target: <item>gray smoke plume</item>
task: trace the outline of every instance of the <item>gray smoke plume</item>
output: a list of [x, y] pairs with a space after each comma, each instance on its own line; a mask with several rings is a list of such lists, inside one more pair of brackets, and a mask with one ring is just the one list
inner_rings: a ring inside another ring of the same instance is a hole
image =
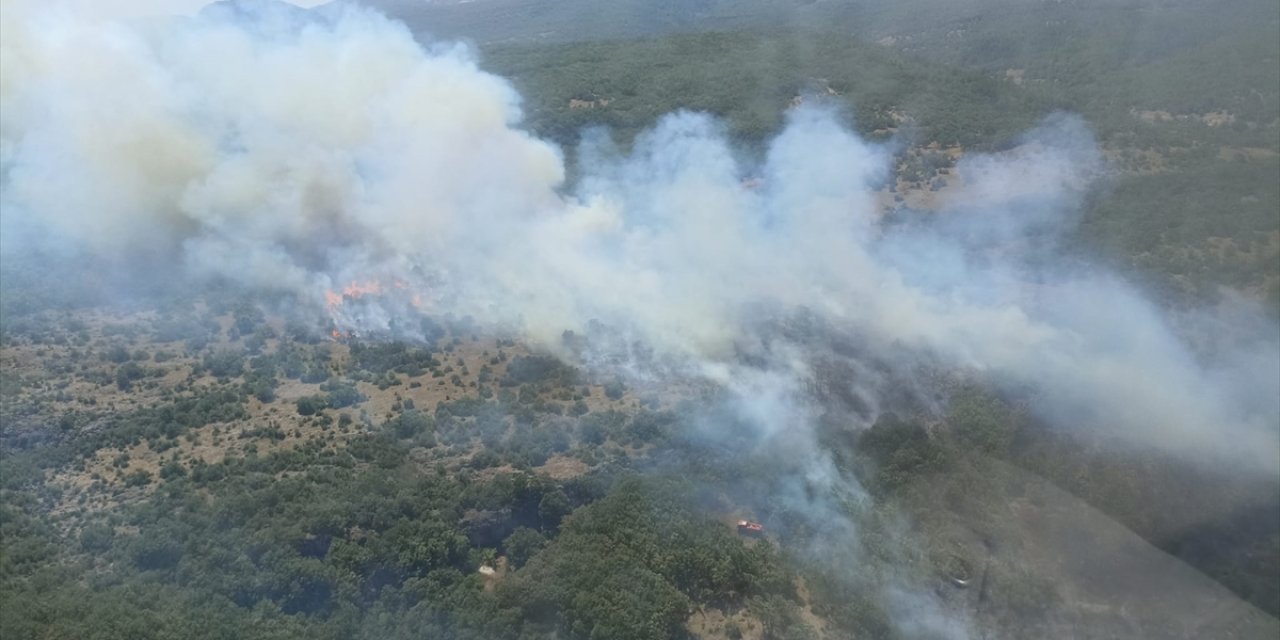
[[[520, 99], [507, 82], [480, 70], [472, 52], [458, 45], [420, 46], [402, 25], [356, 7], [299, 13], [261, 5], [223, 5], [194, 18], [155, 22], [87, 22], [15, 2], [5, 2], [0, 126], [5, 237], [55, 237], [103, 255], [170, 255], [192, 276], [213, 275], [328, 306], [340, 328], [376, 333], [412, 311], [466, 315], [552, 347], [565, 330], [582, 332], [594, 321], [722, 383], [734, 378], [734, 351], [750, 341], [761, 310], [800, 309], [873, 340], [928, 352], [942, 361], [1041, 389], [1044, 413], [1056, 423], [1107, 429], [1141, 445], [1189, 456], [1215, 456], [1264, 473], [1280, 474], [1277, 347], [1273, 335], [1200, 361], [1140, 293], [1115, 276], [1058, 260], [1055, 242], [1072, 226], [1083, 194], [1103, 163], [1086, 124], [1071, 115], [1052, 116], [1006, 153], [967, 156], [957, 167], [958, 184], [938, 214], [886, 225], [874, 193], [890, 176], [891, 148], [861, 140], [840, 124], [840, 113], [816, 106], [794, 110], [762, 159], [745, 162], [727, 142], [719, 122], [705, 114], [677, 112], [660, 120], [623, 156], [599, 133], [582, 143], [582, 180], [568, 187], [561, 151], [520, 128]], [[787, 365], [803, 376], [805, 363]]]

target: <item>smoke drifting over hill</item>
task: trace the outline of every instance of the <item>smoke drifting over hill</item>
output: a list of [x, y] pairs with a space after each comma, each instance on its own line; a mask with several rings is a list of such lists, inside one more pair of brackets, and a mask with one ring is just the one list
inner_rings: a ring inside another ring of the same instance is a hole
[[[881, 218], [875, 192], [890, 176], [892, 149], [859, 139], [840, 124], [840, 114], [818, 106], [795, 110], [762, 159], [743, 160], [710, 115], [677, 112], [664, 118], [623, 153], [603, 133], [587, 134], [579, 154], [581, 179], [568, 186], [562, 151], [521, 128], [520, 98], [506, 81], [482, 71], [471, 51], [450, 43], [422, 48], [402, 25], [351, 6], [306, 13], [245, 5], [216, 6], [195, 18], [133, 23], [89, 22], [7, 1], [3, 9], [3, 84], [0, 89], [5, 250], [45, 242], [104, 256], [154, 255], [195, 281], [212, 276], [295, 297], [330, 313], [339, 330], [408, 332], [417, 313], [454, 313], [555, 346], [564, 330], [586, 333], [595, 321], [665, 360], [734, 388], [742, 378], [735, 354], [752, 348], [761, 316], [800, 310], [877, 343], [927, 354], [946, 365], [984, 371], [1003, 382], [1037, 388], [1042, 416], [1059, 425], [1104, 428], [1138, 445], [1193, 459], [1228, 460], [1255, 473], [1279, 474], [1280, 370], [1275, 336], [1240, 344], [1205, 364], [1183, 343], [1149, 302], [1118, 278], [1059, 259], [1055, 249], [1103, 161], [1084, 121], [1056, 115], [1025, 135], [1013, 152], [968, 156], [956, 169], [961, 182], [939, 214], [889, 224]], [[770, 350], [783, 379], [804, 381], [813, 373], [802, 351]]]

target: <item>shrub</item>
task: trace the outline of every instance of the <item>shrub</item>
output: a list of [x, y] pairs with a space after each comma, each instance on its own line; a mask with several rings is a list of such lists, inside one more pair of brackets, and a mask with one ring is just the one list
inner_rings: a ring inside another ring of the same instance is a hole
[[297, 400], [296, 405], [298, 413], [303, 416], [313, 416], [327, 407], [326, 399], [322, 396], [306, 396]]
[[136, 487], [149, 485], [152, 481], [153, 477], [149, 471], [140, 469], [126, 475], [123, 480], [126, 487]]

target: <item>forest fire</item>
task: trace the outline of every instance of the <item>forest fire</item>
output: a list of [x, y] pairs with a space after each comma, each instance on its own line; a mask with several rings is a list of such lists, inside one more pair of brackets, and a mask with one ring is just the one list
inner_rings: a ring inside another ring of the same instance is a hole
[[[348, 301], [381, 296], [388, 293], [389, 289], [402, 290], [409, 290], [409, 283], [401, 279], [393, 280], [389, 286], [376, 279], [356, 280], [344, 286], [340, 291], [328, 290], [324, 292], [325, 303], [328, 310], [332, 312], [341, 307]], [[422, 306], [422, 295], [414, 292], [410, 302], [416, 307]]]
[[[331, 290], [324, 292], [326, 306], [331, 312], [342, 306], [348, 300], [357, 300], [365, 297], [383, 295], [385, 288], [379, 280], [367, 280], [365, 281], [353, 281], [342, 288], [340, 292]], [[403, 281], [395, 281], [394, 288], [403, 288], [407, 286]]]
[[421, 312], [429, 306], [429, 300], [424, 292], [418, 290], [403, 279], [382, 280], [371, 278], [353, 280], [340, 288], [323, 291], [325, 307], [330, 317], [330, 337], [337, 342], [346, 342], [356, 337], [356, 328], [369, 329], [368, 318], [379, 317], [386, 309], [399, 309], [401, 313], [410, 308]]
[[[378, 295], [382, 294], [384, 289], [382, 284], [376, 280], [370, 280], [363, 282], [352, 282], [343, 289], [343, 296], [355, 299], [368, 295]], [[403, 283], [399, 282], [397, 288], [403, 288]]]

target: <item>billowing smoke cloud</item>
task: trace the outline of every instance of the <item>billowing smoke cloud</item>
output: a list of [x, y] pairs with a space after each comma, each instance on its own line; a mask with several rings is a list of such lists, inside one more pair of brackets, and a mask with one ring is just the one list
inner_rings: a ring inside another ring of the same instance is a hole
[[[1233, 348], [1204, 363], [1134, 289], [1116, 277], [1060, 260], [1057, 246], [1103, 162], [1086, 125], [1074, 116], [1051, 116], [1009, 152], [965, 158], [940, 213], [884, 220], [874, 192], [890, 178], [892, 148], [863, 141], [842, 126], [839, 112], [817, 106], [795, 110], [762, 159], [747, 161], [732, 148], [715, 118], [695, 113], [671, 113], [620, 154], [603, 133], [588, 134], [579, 153], [582, 180], [567, 186], [561, 150], [521, 129], [520, 99], [507, 82], [480, 70], [470, 50], [449, 44], [423, 49], [403, 26], [364, 10], [342, 6], [304, 15], [271, 7], [220, 6], [195, 18], [136, 23], [86, 22], [6, 1], [3, 10], [0, 154], [5, 237], [54, 236], [103, 255], [161, 254], [192, 277], [217, 276], [259, 289], [289, 293], [331, 312], [338, 327], [364, 332], [390, 331], [417, 312], [462, 314], [554, 347], [565, 330], [585, 333], [600, 325], [664, 362], [735, 389], [744, 371], [734, 355], [757, 347], [761, 318], [800, 310], [863, 338], [1039, 390], [1043, 415], [1059, 425], [1104, 428], [1136, 444], [1195, 459], [1229, 460], [1250, 471], [1279, 474], [1280, 356], [1273, 336]], [[813, 374], [804, 350], [772, 349], [775, 373], [802, 382]], [[789, 421], [761, 416], [765, 431]]]
[[1085, 123], [1066, 115], [1048, 119], [1011, 152], [965, 158], [956, 169], [961, 182], [939, 214], [888, 226], [873, 193], [890, 177], [891, 149], [859, 140], [825, 108], [796, 109], [759, 163], [742, 162], [712, 117], [680, 112], [663, 118], [623, 156], [602, 133], [587, 137], [581, 151], [584, 178], [567, 194], [560, 150], [521, 129], [519, 97], [505, 81], [481, 71], [469, 50], [449, 44], [425, 51], [402, 26], [370, 12], [340, 7], [316, 15], [224, 5], [195, 18], [159, 23], [88, 23], [6, 2], [0, 103], [6, 232], [34, 228], [106, 254], [168, 253], [192, 274], [219, 276], [334, 306], [334, 292], [402, 289], [396, 300], [334, 309], [342, 328], [383, 331], [414, 306], [515, 329], [547, 344], [598, 321], [651, 350], [726, 381], [735, 376], [730, 355], [749, 341], [760, 309], [803, 309], [874, 340], [927, 351], [947, 362], [1041, 388], [1046, 412], [1061, 422], [1106, 426], [1139, 443], [1181, 453], [1217, 452], [1269, 473], [1280, 472], [1276, 451], [1280, 374], [1275, 343], [1246, 345], [1249, 358], [1203, 367], [1140, 295], [1111, 275], [1063, 266], [1053, 246], [1078, 212], [1078, 201], [1102, 163]]
[[[1154, 307], [1120, 278], [1066, 260], [1058, 249], [1103, 161], [1085, 123], [1065, 114], [1048, 118], [1009, 152], [965, 157], [940, 212], [884, 218], [876, 192], [891, 176], [894, 148], [861, 140], [842, 125], [840, 112], [819, 106], [794, 110], [762, 158], [743, 159], [712, 116], [681, 112], [662, 118], [623, 154], [603, 132], [588, 132], [577, 154], [581, 179], [568, 186], [561, 150], [521, 129], [520, 98], [506, 81], [481, 71], [471, 51], [456, 45], [423, 48], [402, 25], [350, 6], [303, 14], [270, 6], [222, 5], [195, 17], [152, 22], [93, 22], [5, 0], [0, 25], [0, 168], [3, 182], [0, 239], [6, 252], [27, 243], [52, 243], [103, 256], [150, 256], [197, 282], [208, 276], [294, 297], [324, 313], [343, 331], [411, 334], [418, 314], [453, 313], [560, 350], [565, 330], [592, 337], [596, 361], [641, 377], [662, 366], [725, 388], [740, 429], [805, 461], [796, 478], [795, 501], [816, 520], [850, 525], [831, 539], [857, 538], [840, 502], [862, 495], [816, 443], [817, 410], [807, 399], [826, 354], [769, 327], [802, 318], [854, 337], [881, 360], [908, 355], [1038, 391], [1037, 410], [1054, 425], [1102, 429], [1138, 446], [1272, 476], [1280, 474], [1280, 354], [1273, 331], [1256, 340], [1216, 345], [1210, 360], [1189, 348]], [[851, 358], [855, 375], [835, 382], [862, 407], [850, 420], [873, 421], [888, 384], [912, 386], [909, 363], [891, 375]], [[944, 615], [919, 616], [922, 606], [905, 586], [896, 598], [928, 632], [963, 637], [965, 625]], [[1215, 317], [1220, 335], [1232, 335], [1242, 322]]]

